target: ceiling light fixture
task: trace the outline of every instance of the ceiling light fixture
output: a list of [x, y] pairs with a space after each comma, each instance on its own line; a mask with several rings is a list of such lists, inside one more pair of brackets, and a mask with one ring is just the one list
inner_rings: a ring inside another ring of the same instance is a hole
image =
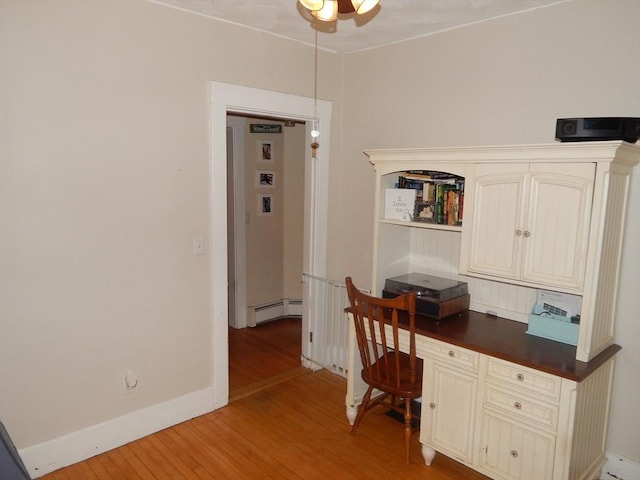
[[298, 0], [301, 5], [311, 11], [312, 15], [319, 20], [330, 22], [337, 20], [338, 13], [345, 14], [355, 13], [362, 14], [366, 13], [372, 9], [378, 4], [380, 0]]

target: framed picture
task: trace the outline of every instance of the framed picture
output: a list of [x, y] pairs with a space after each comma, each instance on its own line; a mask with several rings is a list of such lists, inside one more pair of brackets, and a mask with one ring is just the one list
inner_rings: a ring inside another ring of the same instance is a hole
[[275, 188], [275, 171], [258, 170], [256, 172], [256, 188]]
[[273, 195], [269, 194], [258, 194], [258, 216], [266, 216], [273, 215]]
[[274, 155], [273, 146], [273, 142], [271, 141], [260, 140], [258, 143], [258, 160], [261, 162], [273, 162]]
[[436, 204], [433, 202], [416, 202], [415, 205], [414, 216], [414, 220], [417, 221], [431, 223], [436, 223]]

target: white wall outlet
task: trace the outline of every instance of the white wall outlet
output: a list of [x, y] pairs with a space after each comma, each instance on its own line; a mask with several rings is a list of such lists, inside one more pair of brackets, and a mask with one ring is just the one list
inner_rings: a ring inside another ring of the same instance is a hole
[[195, 236], [193, 239], [193, 246], [194, 254], [197, 255], [202, 255], [204, 252], [204, 237], [202, 236]]
[[139, 381], [137, 372], [132, 370], [128, 370], [122, 377], [122, 390], [123, 394], [128, 394], [133, 393], [137, 390]]

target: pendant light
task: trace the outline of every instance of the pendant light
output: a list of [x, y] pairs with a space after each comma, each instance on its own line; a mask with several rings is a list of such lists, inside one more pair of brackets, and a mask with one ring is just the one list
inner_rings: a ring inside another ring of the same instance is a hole
[[318, 63], [318, 33], [317, 24], [314, 23], [315, 36], [314, 53], [314, 117], [312, 123], [312, 128], [311, 133], [312, 141], [311, 145], [312, 151], [312, 158], [316, 158], [317, 149], [319, 148], [318, 138], [320, 134], [319, 127], [319, 120], [317, 114], [317, 85]]
[[301, 5], [310, 11], [313, 16], [319, 20], [329, 22], [336, 21], [338, 17], [338, 13], [345, 14], [355, 13], [359, 15], [368, 12], [378, 4], [380, 0], [298, 0]]

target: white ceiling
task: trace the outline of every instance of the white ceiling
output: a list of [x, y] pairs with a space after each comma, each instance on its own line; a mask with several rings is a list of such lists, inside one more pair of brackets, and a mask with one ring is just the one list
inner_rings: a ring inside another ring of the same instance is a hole
[[[502, 16], [564, 2], [569, 0], [381, 0], [379, 5], [366, 15], [341, 15], [338, 21], [331, 24], [320, 22], [318, 41], [319, 48], [342, 53], [347, 53], [398, 42]], [[312, 18], [306, 9], [300, 6], [296, 0], [150, 0], [152, 2], [272, 33], [311, 45], [315, 42]]]

